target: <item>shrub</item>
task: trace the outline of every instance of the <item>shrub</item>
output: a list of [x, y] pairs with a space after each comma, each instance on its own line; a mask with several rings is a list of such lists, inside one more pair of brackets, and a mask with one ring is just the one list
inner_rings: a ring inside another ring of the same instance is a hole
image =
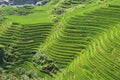
[[[44, 51], [38, 51], [40, 52], [36, 53], [35, 57], [34, 55], [33, 62], [34, 62], [36, 66], [38, 66], [41, 72], [43, 72], [50, 75], [51, 76], [52, 76], [51, 73], [52, 73], [56, 74], [59, 69], [58, 69], [53, 60], [47, 57], [46, 56], [43, 52]], [[42, 67], [39, 67], [40, 65]]]
[[56, 15], [60, 15], [64, 13], [66, 11], [64, 9], [60, 8], [54, 8], [53, 13], [58, 14]]

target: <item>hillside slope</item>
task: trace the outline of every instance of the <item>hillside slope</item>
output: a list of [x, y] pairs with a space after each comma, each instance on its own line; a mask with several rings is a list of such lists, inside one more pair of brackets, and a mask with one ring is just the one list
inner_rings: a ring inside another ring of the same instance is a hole
[[1, 21], [0, 26], [1, 31], [0, 32], [0, 79], [5, 80], [16, 78], [16, 80], [119, 80], [120, 78], [120, 49], [119, 51], [120, 45], [120, 0], [52, 0], [44, 6], [37, 7], [32, 10], [35, 12], [28, 15], [21, 16], [15, 15], [6, 15], [4, 20]]

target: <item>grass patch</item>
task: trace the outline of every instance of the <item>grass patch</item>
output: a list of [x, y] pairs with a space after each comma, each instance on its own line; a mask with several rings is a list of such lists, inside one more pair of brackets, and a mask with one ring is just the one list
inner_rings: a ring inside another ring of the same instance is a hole
[[13, 23], [26, 24], [30, 24], [43, 23], [50, 23], [51, 22], [49, 18], [49, 13], [47, 11], [47, 5], [43, 5], [45, 6], [39, 6], [35, 7], [32, 11], [34, 12], [28, 15], [6, 15], [5, 18], [6, 18], [13, 22]]
[[46, 11], [37, 11], [33, 13], [25, 16], [13, 15], [5, 16], [5, 18], [7, 18], [13, 22], [16, 23], [25, 24], [29, 24], [42, 23], [49, 23], [50, 21], [49, 16]]

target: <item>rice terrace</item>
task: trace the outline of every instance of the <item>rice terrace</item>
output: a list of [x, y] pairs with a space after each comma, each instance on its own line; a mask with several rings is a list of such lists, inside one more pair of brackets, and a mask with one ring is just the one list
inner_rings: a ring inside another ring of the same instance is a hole
[[120, 80], [120, 0], [0, 0], [0, 80]]

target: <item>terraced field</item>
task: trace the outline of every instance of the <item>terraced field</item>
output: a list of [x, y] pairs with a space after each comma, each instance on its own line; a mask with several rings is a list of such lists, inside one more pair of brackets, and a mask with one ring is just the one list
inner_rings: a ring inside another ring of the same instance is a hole
[[[111, 6], [107, 8], [102, 8], [91, 13], [86, 14], [86, 16], [80, 17], [82, 16], [77, 16], [73, 18], [69, 21], [65, 30], [65, 32], [70, 31], [71, 31], [71, 34], [70, 33], [69, 37], [71, 36], [71, 39], [67, 39], [67, 43], [71, 44], [73, 42], [75, 45], [76, 41], [78, 46], [79, 43], [80, 47], [73, 49], [75, 55], [75, 53], [79, 53], [74, 49], [78, 49], [81, 50], [79, 58], [78, 56], [63, 73], [58, 79], [65, 80], [69, 80], [73, 79], [78, 80], [88, 80], [86, 79], [95, 80], [110, 80], [119, 80], [120, 78], [120, 73], [119, 55], [117, 51], [119, 51], [119, 46], [120, 48], [119, 42], [120, 44], [119, 37], [119, 28], [120, 30], [119, 24], [120, 20], [119, 13], [120, 13], [118, 9], [119, 9], [119, 6]], [[82, 38], [78, 41], [77, 42], [76, 40], [77, 37]], [[71, 27], [74, 25], [76, 27]], [[66, 60], [62, 61], [65, 62], [66, 62]], [[68, 41], [72, 41], [72, 42], [68, 43], [70, 42]], [[68, 33], [64, 34], [67, 35]], [[75, 41], [74, 39], [75, 36]], [[83, 37], [83, 41], [82, 39]]]
[[[51, 0], [52, 1], [41, 8], [40, 9], [37, 13], [40, 12], [45, 12], [46, 17], [41, 16], [43, 15], [36, 16], [33, 14], [31, 14], [38, 18], [29, 24], [29, 20], [19, 16], [17, 16], [21, 18], [17, 19], [12, 18], [13, 15], [5, 16], [5, 20], [1, 21], [0, 30], [1, 28], [0, 35], [0, 79], [3, 80], [32, 80], [119, 80], [120, 78], [120, 41], [120, 9], [119, 0], [105, 0], [107, 1], [101, 0], [100, 1], [94, 0], [61, 0], [57, 2], [55, 0]], [[69, 11], [61, 14], [52, 14], [53, 8], [58, 8], [56, 7]], [[45, 21], [51, 15], [59, 19], [57, 23], [54, 21], [49, 21], [51, 20]], [[21, 19], [28, 20], [28, 21], [22, 23]], [[75, 7], [83, 5], [85, 7]], [[47, 13], [46, 9], [49, 9], [48, 13]], [[26, 18], [29, 16], [30, 19], [30, 15], [27, 15]], [[57, 4], [54, 6], [51, 4]], [[69, 12], [72, 8], [73, 12], [71, 11]], [[41, 21], [35, 21], [39, 19]], [[75, 13], [73, 11], [77, 12], [79, 13]], [[79, 12], [80, 10], [83, 12]], [[39, 13], [42, 14], [44, 13]], [[30, 21], [31, 22], [32, 18]]]

